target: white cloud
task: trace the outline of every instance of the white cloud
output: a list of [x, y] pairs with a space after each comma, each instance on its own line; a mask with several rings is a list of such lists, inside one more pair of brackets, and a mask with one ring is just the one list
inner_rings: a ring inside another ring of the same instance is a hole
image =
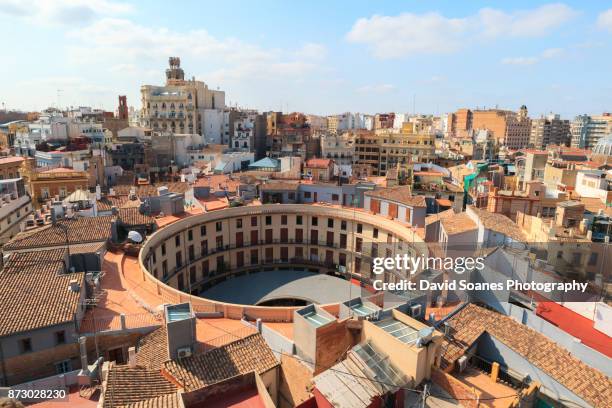
[[544, 5], [530, 10], [526, 10], [509, 13], [489, 8], [481, 9], [478, 14], [477, 19], [483, 34], [490, 37], [506, 36], [515, 37], [535, 37], [545, 35], [554, 29], [559, 27], [574, 17], [577, 13], [567, 5], [557, 3]]
[[564, 54], [564, 50], [561, 48], [548, 48], [543, 51], [539, 56], [533, 56], [525, 57], [527, 56], [514, 57], [510, 57], [502, 59], [500, 63], [507, 65], [523, 65], [523, 66], [535, 64], [539, 62], [543, 59], [547, 59], [558, 58]]
[[561, 48], [550, 48], [545, 50], [544, 50], [541, 55], [542, 58], [546, 58], [546, 59], [559, 57], [563, 55], [565, 51]]
[[[296, 78], [318, 69], [318, 62], [326, 55], [327, 49], [320, 44], [308, 43], [296, 51], [266, 48], [233, 38], [216, 38], [204, 30], [176, 31], [165, 28], [153, 28], [140, 25], [126, 19], [104, 18], [88, 26], [71, 31], [68, 36], [76, 41], [68, 50], [73, 63], [90, 63], [94, 61], [102, 61], [110, 66], [110, 72], [132, 74], [149, 72], [151, 63], [157, 65], [170, 56], [178, 56], [189, 63], [184, 65], [189, 76], [195, 73], [199, 77], [206, 75], [207, 80], [220, 82], [248, 78], [264, 78], [276, 75]], [[160, 77], [160, 68], [156, 73]]]
[[347, 35], [348, 40], [355, 43], [361, 43], [369, 45], [372, 53], [378, 58], [393, 58], [400, 57], [413, 52], [442, 53], [456, 51], [461, 45], [461, 36], [468, 28], [467, 22], [463, 19], [449, 19], [437, 13], [429, 13], [422, 15], [404, 13], [397, 16], [385, 16], [375, 15], [370, 18], [362, 18], [357, 21]]
[[416, 14], [412, 13], [403, 13], [396, 16], [387, 16], [375, 15], [369, 18], [359, 18], [345, 37], [348, 41], [367, 45], [374, 56], [380, 58], [400, 58], [415, 53], [429, 53], [434, 54], [455, 52], [475, 40], [492, 39], [500, 37], [533, 37], [542, 36], [559, 27], [575, 16], [576, 12], [568, 6], [561, 4], [548, 4], [537, 8], [510, 13], [490, 8], [484, 8], [474, 15], [461, 18], [451, 18], [435, 13]]
[[505, 58], [501, 60], [502, 64], [509, 65], [532, 65], [538, 62], [538, 58], [536, 57], [513, 57], [511, 58]]
[[15, 17], [24, 19], [30, 22], [45, 25], [82, 25], [103, 17], [116, 15], [126, 13], [132, 11], [132, 6], [126, 3], [118, 2], [110, 0], [98, 0], [94, 1], [84, 0], [0, 0], [0, 14], [4, 14]]
[[361, 93], [386, 93], [394, 90], [397, 88], [393, 85], [389, 84], [376, 84], [372, 85], [366, 85], [358, 88], [357, 91]]
[[606, 30], [610, 32], [612, 32], [612, 9], [609, 9], [605, 11], [600, 13], [597, 20], [597, 26], [601, 29]]
[[324, 45], [315, 43], [308, 43], [295, 52], [295, 56], [298, 58], [311, 59], [320, 59], [324, 58], [327, 54], [327, 49]]

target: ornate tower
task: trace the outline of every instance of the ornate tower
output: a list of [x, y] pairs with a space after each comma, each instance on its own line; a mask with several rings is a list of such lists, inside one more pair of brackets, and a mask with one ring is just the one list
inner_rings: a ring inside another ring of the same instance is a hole
[[122, 120], [128, 120], [128, 112], [127, 99], [125, 95], [120, 95], [119, 97], [118, 114], [118, 118]]
[[169, 57], [169, 67], [166, 71], [167, 85], [183, 83], [184, 81], [184, 72], [182, 68], [180, 68], [180, 57]]

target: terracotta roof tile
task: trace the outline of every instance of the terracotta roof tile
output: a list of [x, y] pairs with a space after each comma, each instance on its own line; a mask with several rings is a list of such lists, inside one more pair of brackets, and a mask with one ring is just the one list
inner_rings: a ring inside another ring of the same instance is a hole
[[255, 371], [259, 374], [266, 372], [280, 364], [260, 334], [257, 333], [202, 354], [176, 361], [169, 361], [164, 364], [164, 369], [178, 381], [184, 385], [185, 390], [189, 392], [240, 374], [244, 374], [251, 371]]
[[424, 196], [416, 196], [412, 195], [411, 188], [410, 186], [395, 186], [397, 187], [384, 188], [365, 192], [366, 196], [394, 201], [396, 202], [415, 207], [426, 207], [426, 201]]
[[444, 218], [446, 218], [451, 217], [455, 215], [455, 211], [451, 208], [444, 211], [442, 211], [438, 213], [426, 216], [425, 220], [425, 224], [428, 225], [433, 223]]
[[451, 235], [458, 234], [474, 230], [478, 228], [476, 224], [472, 220], [466, 213], [460, 213], [450, 217], [443, 217], [440, 221], [447, 235]]
[[160, 369], [166, 361], [170, 360], [168, 353], [167, 332], [166, 327], [164, 325], [150, 333], [140, 339], [138, 343], [138, 348], [136, 356], [137, 365], [152, 369]]
[[542, 334], [516, 321], [512, 318], [473, 304], [469, 304], [450, 319], [452, 341], [445, 340], [446, 350], [442, 357], [444, 367], [453, 364], [485, 332], [490, 334], [570, 390], [589, 403], [596, 407], [612, 406], [612, 395], [609, 391], [612, 387], [612, 380], [600, 371], [585, 364], [559, 345]]
[[123, 195], [119, 196], [106, 196], [97, 201], [97, 207], [98, 211], [110, 211], [113, 206], [119, 208], [124, 208], [137, 207], [141, 204], [140, 200], [130, 200], [127, 195]]
[[183, 408], [180, 394], [178, 392], [176, 393], [166, 394], [153, 398], [117, 407], [118, 408]]
[[101, 216], [99, 217], [78, 217], [71, 219], [66, 219], [58, 221], [56, 225], [49, 225], [29, 231], [18, 234], [4, 246], [4, 250], [19, 250], [33, 248], [60, 246], [66, 246], [66, 234], [70, 244], [76, 244], [107, 241], [111, 235], [111, 223], [114, 218], [113, 216]]
[[287, 190], [296, 191], [301, 183], [276, 182], [268, 182], [270, 183], [262, 184], [260, 187], [262, 191]]
[[[109, 370], [106, 381], [106, 385], [103, 404], [103, 408], [114, 408], [127, 405], [131, 406], [154, 407], [161, 405], [129, 405], [173, 394], [177, 393], [177, 387], [166, 379], [162, 375], [158, 370], [153, 370], [142, 367], [134, 367], [113, 365]], [[163, 402], [164, 398], [160, 400], [150, 402], [150, 403]]]
[[15, 253], [11, 254], [0, 273], [0, 337], [12, 334], [73, 321], [74, 315], [78, 310], [81, 293], [70, 290], [70, 282], [75, 279], [81, 288], [84, 283], [84, 273], [78, 273], [66, 274], [64, 262], [67, 252], [63, 249], [45, 250]]
[[118, 211], [118, 218], [123, 224], [128, 226], [147, 225], [151, 225], [155, 223], [155, 218], [151, 216], [141, 213], [139, 208], [132, 207], [130, 208], [120, 208]]
[[329, 167], [332, 161], [332, 160], [328, 159], [318, 158], [312, 158], [307, 161], [304, 167], [307, 168], [320, 168], [325, 169]]
[[493, 213], [473, 206], [468, 206], [478, 218], [485, 228], [505, 235], [516, 241], [523, 242], [527, 242], [527, 237], [525, 234], [517, 224], [505, 215], [497, 213]]

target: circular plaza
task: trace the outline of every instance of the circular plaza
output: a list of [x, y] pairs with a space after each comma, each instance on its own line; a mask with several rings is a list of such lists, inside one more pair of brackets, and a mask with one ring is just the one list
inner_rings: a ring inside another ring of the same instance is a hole
[[[307, 304], [318, 304], [333, 311], [342, 302], [356, 297], [373, 295], [363, 288], [373, 279], [371, 270], [372, 258], [391, 255], [386, 247], [407, 251], [424, 242], [409, 227], [379, 215], [375, 215], [362, 210], [323, 205], [291, 204], [270, 204], [266, 205], [238, 207], [191, 216], [177, 221], [160, 229], [147, 238], [140, 251], [139, 260], [143, 280], [155, 283], [159, 295], [176, 303], [189, 301], [197, 313], [219, 313], [225, 317], [259, 319], [266, 321], [291, 321], [293, 310]], [[397, 277], [380, 275], [376, 279], [393, 280]]]

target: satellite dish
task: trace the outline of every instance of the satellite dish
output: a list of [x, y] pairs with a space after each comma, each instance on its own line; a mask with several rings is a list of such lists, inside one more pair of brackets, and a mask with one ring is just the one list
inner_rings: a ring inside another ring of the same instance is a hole
[[139, 232], [135, 231], [130, 231], [128, 234], [128, 239], [136, 243], [140, 243], [143, 241], [143, 237], [142, 236]]

